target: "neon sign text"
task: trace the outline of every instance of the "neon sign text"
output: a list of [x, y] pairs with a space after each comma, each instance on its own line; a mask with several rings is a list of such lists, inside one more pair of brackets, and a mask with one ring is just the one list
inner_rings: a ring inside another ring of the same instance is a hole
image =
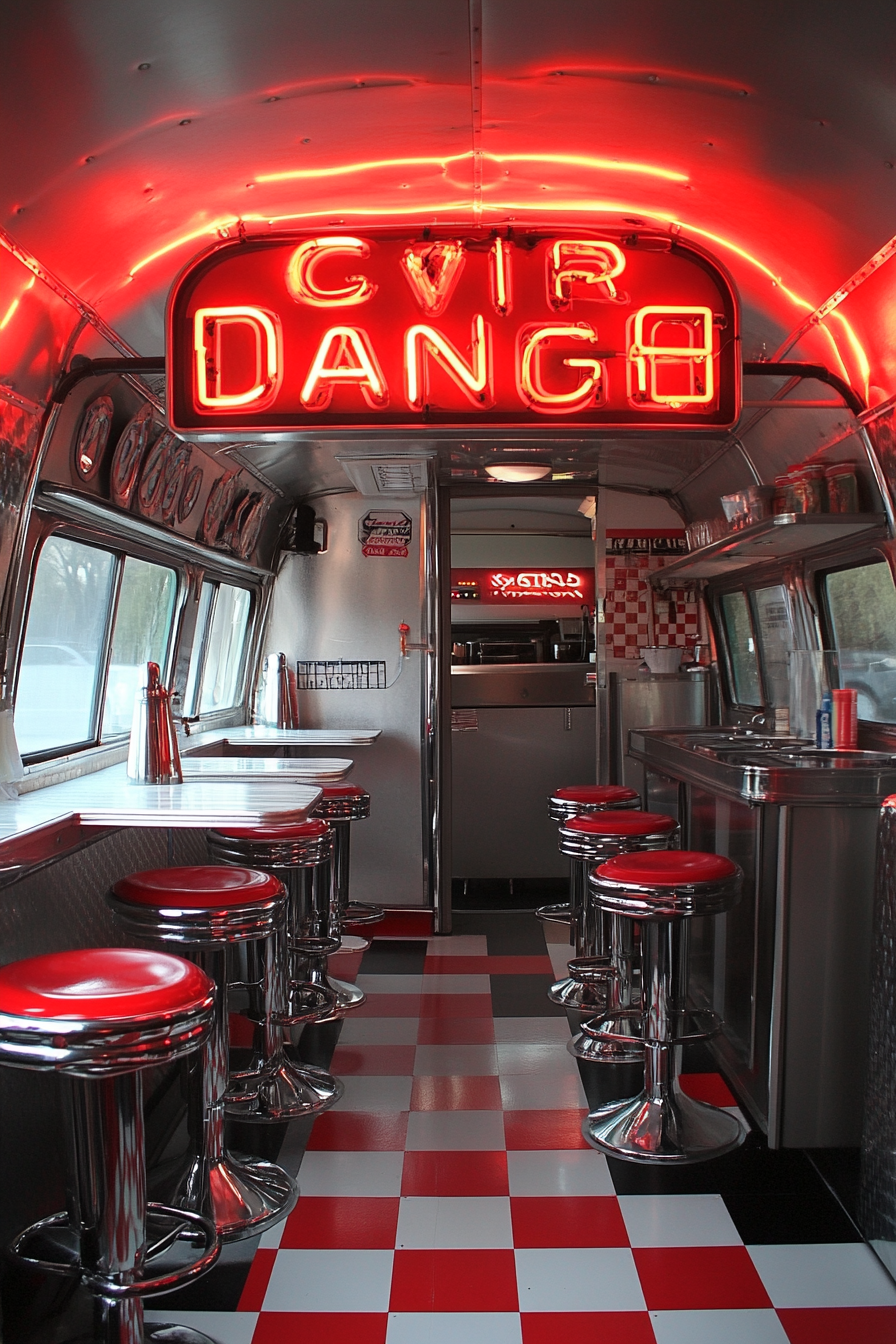
[[533, 604], [571, 606], [577, 611], [583, 604], [592, 607], [594, 600], [594, 571], [590, 569], [581, 570], [561, 569], [494, 570], [470, 568], [466, 569], [451, 569], [451, 582], [458, 599], [474, 597], [482, 605]]
[[446, 232], [421, 238], [394, 231], [361, 237], [346, 234], [224, 243], [200, 258], [180, 276], [169, 303], [170, 413], [173, 427], [190, 433], [370, 427], [529, 427], [537, 432], [554, 422], [562, 426], [720, 430], [738, 418], [739, 390], [736, 302], [724, 276], [702, 253], [666, 238], [547, 235], [543, 232], [462, 236]]

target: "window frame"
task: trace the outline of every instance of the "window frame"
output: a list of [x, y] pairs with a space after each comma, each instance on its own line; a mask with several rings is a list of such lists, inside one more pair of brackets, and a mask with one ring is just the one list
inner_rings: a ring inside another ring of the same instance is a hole
[[[205, 571], [201, 577], [200, 594], [197, 605], [201, 606], [201, 590], [207, 582], [215, 586], [205, 615], [204, 629], [200, 632], [199, 664], [194, 682], [192, 701], [189, 706], [184, 705], [184, 714], [206, 724], [220, 717], [232, 715], [244, 702], [246, 698], [249, 655], [255, 629], [254, 620], [259, 601], [259, 594], [250, 584], [235, 583], [230, 576], [222, 576]], [[250, 595], [245, 635], [240, 655], [240, 663], [236, 680], [237, 696], [235, 704], [202, 713], [200, 708], [211, 634], [217, 609], [219, 593], [222, 585], [242, 590]], [[195, 642], [197, 632], [194, 626], [193, 638]]]
[[[831, 613], [826, 581], [829, 575], [867, 567], [871, 565], [884, 564], [896, 589], [896, 570], [890, 556], [880, 548], [869, 548], [860, 554], [851, 556], [846, 563], [838, 563], [829, 558], [815, 566], [807, 576], [811, 583], [815, 601], [822, 648], [833, 650], [839, 655], [840, 649], [836, 642], [834, 623]], [[878, 730], [896, 729], [896, 719], [864, 719], [860, 722]], [[840, 680], [839, 665], [835, 671], [839, 685]]]
[[[713, 595], [712, 610], [717, 636], [716, 645], [722, 656], [725, 683], [730, 707], [738, 712], [751, 713], [762, 712], [768, 708], [768, 697], [761, 645], [756, 633], [756, 616], [751, 590], [745, 583], [741, 582], [718, 589]], [[755, 651], [760, 700], [759, 705], [740, 701], [736, 697], [736, 683], [729, 639], [729, 632], [723, 609], [723, 598], [737, 592], [743, 594]], [[757, 586], [769, 586], [763, 582]]]

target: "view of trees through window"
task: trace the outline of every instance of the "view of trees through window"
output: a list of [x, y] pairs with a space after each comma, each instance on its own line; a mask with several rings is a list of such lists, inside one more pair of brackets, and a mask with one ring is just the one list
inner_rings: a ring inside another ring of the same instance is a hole
[[874, 721], [896, 722], [896, 588], [887, 562], [881, 561], [828, 573], [824, 579], [824, 587], [833, 640], [838, 655], [840, 685], [858, 690], [858, 717]]

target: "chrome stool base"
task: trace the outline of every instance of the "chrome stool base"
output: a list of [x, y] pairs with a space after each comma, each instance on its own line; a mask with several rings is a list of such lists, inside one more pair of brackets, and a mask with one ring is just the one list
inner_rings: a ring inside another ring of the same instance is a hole
[[[317, 1114], [335, 1104], [343, 1096], [344, 1084], [324, 1069], [290, 1060], [283, 1049], [277, 1058], [268, 1062], [263, 1072], [249, 1079], [251, 1090], [244, 1101], [238, 1090], [231, 1086], [225, 1098], [225, 1108], [228, 1115], [249, 1122], [271, 1122], [289, 1120]], [[239, 1075], [230, 1081], [239, 1082]]]
[[[215, 1222], [222, 1242], [232, 1242], [257, 1235], [287, 1216], [298, 1200], [298, 1186], [285, 1170], [273, 1163], [228, 1152], [208, 1165], [208, 1180]], [[207, 1166], [203, 1158], [194, 1159], [185, 1182], [186, 1191], [202, 1191], [203, 1169]], [[184, 1201], [188, 1206], [192, 1201], [189, 1194]]]
[[346, 1012], [359, 1007], [366, 1002], [367, 995], [353, 983], [340, 980], [332, 976], [327, 976], [327, 985], [336, 994], [336, 1010], [331, 1018], [321, 1019], [325, 1021], [334, 1020], [337, 1016], [341, 1016]]
[[644, 1046], [642, 1036], [642, 1019], [639, 1012], [632, 1011], [613, 1015], [612, 1025], [614, 1029], [611, 1034], [605, 1030], [607, 1018], [585, 1023], [582, 1030], [567, 1043], [567, 1051], [576, 1058], [598, 1064], [621, 1064], [644, 1063]]
[[[210, 1337], [183, 1325], [162, 1323], [143, 1324], [143, 1338], [146, 1344], [215, 1344]], [[92, 1339], [89, 1344], [95, 1344]]]
[[613, 972], [608, 958], [601, 956], [583, 956], [571, 959], [568, 966], [571, 975], [556, 982], [547, 992], [548, 999], [561, 1007], [591, 1016], [606, 1010], [610, 984]]
[[738, 1118], [726, 1111], [687, 1097], [675, 1083], [662, 1097], [649, 1097], [644, 1090], [636, 1098], [610, 1103], [587, 1115], [582, 1127], [583, 1136], [590, 1145], [610, 1155], [623, 1160], [671, 1165], [693, 1163], [721, 1156], [736, 1149], [745, 1141], [746, 1130]]
[[570, 901], [560, 903], [544, 905], [535, 910], [536, 918], [543, 922], [554, 922], [568, 925], [572, 923], [573, 915]]

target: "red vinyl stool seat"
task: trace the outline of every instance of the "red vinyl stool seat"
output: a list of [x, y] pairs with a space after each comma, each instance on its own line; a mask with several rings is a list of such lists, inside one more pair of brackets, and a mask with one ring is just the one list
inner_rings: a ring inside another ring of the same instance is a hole
[[305, 822], [268, 827], [236, 827], [206, 833], [210, 857], [222, 864], [248, 864], [272, 873], [282, 882], [288, 894], [289, 1019], [299, 1021], [309, 1002], [322, 993], [329, 997], [330, 1009], [318, 1021], [334, 1020], [367, 1001], [365, 994], [356, 986], [328, 975], [328, 957], [338, 952], [342, 941], [341, 926], [334, 919], [336, 892], [333, 863], [339, 825], [320, 818], [312, 818]]
[[[559, 849], [569, 857], [576, 872], [575, 888], [580, 895], [575, 924], [576, 962], [595, 966], [597, 959], [606, 958], [606, 974], [602, 982], [593, 970], [585, 980], [573, 970], [550, 989], [549, 998], [563, 1007], [590, 1013], [604, 1006], [614, 1011], [632, 1008], [634, 989], [634, 944], [631, 925], [603, 913], [588, 894], [587, 869], [618, 854], [634, 851], [664, 850], [678, 843], [679, 828], [675, 819], [664, 814], [614, 808], [578, 814], [563, 821], [559, 828]], [[601, 1054], [588, 1037], [577, 1034], [570, 1043], [571, 1052], [579, 1057], [621, 1063], [641, 1058], [641, 1045], [634, 1037], [626, 1051], [618, 1043]]]
[[[69, 1210], [42, 1219], [15, 1237], [10, 1253], [16, 1262], [80, 1280], [95, 1299], [95, 1338], [103, 1344], [174, 1338], [186, 1344], [211, 1344], [205, 1335], [171, 1326], [144, 1326], [142, 1296], [178, 1287], [208, 1270], [219, 1256], [221, 1243], [213, 1220], [194, 1210], [147, 1201], [142, 1069], [171, 1063], [205, 1045], [213, 1023], [214, 985], [199, 967], [169, 954], [133, 949], [103, 948], [51, 953], [0, 968], [0, 1064], [59, 1074], [69, 1135]], [[188, 1240], [199, 1246], [185, 1265], [182, 1254], [167, 1270], [159, 1258], [170, 1245]]]
[[341, 935], [348, 924], [358, 925], [378, 922], [384, 918], [384, 911], [378, 905], [349, 901], [350, 851], [350, 838], [351, 822], [370, 817], [370, 795], [360, 786], [352, 784], [340, 784], [325, 787], [320, 801], [315, 809], [314, 815], [325, 819], [333, 826], [335, 839], [334, 850], [334, 904], [331, 914], [331, 931]]
[[690, 918], [723, 914], [739, 901], [743, 878], [740, 867], [725, 856], [694, 851], [658, 850], [620, 854], [597, 867], [588, 879], [591, 893], [598, 906], [620, 921], [640, 923], [642, 946], [642, 1004], [640, 1010], [610, 1011], [602, 1020], [587, 1024], [584, 1033], [607, 1045], [630, 1043], [630, 1033], [621, 1028], [636, 1017], [644, 1056], [644, 1088], [636, 1097], [600, 1107], [586, 1118], [582, 1133], [592, 1145], [616, 1157], [665, 1165], [699, 1161], [723, 1155], [742, 1144], [746, 1131], [738, 1118], [726, 1111], [688, 1097], [680, 1090], [679, 1073], [683, 1045], [711, 1036], [721, 1024], [714, 1013], [687, 1009], [688, 933]]
[[[562, 823], [581, 813], [614, 809], [631, 809], [640, 807], [640, 799], [638, 793], [624, 785], [572, 785], [558, 787], [548, 799], [548, 812], [551, 819]], [[581, 913], [585, 892], [581, 874], [574, 864], [570, 866], [570, 896], [567, 902], [542, 906], [536, 910], [536, 917], [545, 922], [557, 922], [573, 926]], [[575, 930], [572, 926], [570, 940], [575, 945], [577, 955], [589, 955], [584, 946], [580, 946]]]
[[[279, 1002], [276, 973], [278, 939], [284, 938], [286, 892], [273, 875], [245, 868], [205, 865], [151, 870], [132, 874], [115, 883], [107, 898], [118, 924], [131, 936], [176, 945], [216, 983], [214, 1012], [205, 1068], [193, 1086], [202, 1088], [202, 1099], [192, 1102], [205, 1117], [203, 1151], [197, 1154], [185, 1184], [198, 1200], [209, 1183], [212, 1209], [220, 1237], [227, 1242], [258, 1233], [288, 1214], [298, 1197], [297, 1184], [287, 1172], [273, 1163], [237, 1157], [226, 1151], [224, 1141], [224, 1109], [246, 1117], [258, 1103], [259, 1092], [276, 1085], [276, 1034], [283, 1035], [276, 1016]], [[229, 1078], [228, 952], [243, 943], [254, 949], [254, 959], [248, 962], [261, 982], [267, 982], [263, 1029], [274, 1050], [274, 1067], [266, 1072]]]

